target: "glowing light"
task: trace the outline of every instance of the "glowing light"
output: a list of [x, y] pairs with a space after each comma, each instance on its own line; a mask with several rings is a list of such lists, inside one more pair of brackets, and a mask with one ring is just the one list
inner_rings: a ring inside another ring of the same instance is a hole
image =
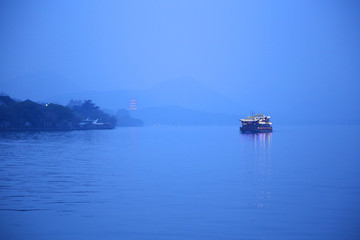
[[131, 98], [130, 103], [128, 109], [131, 110], [137, 110], [136, 100], [132, 99]]

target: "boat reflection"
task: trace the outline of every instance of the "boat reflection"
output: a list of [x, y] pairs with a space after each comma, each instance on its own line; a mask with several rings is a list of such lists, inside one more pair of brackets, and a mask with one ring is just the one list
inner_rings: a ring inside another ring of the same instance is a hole
[[251, 153], [249, 154], [251, 155], [243, 157], [244, 165], [248, 168], [246, 172], [250, 175], [248, 176], [251, 180], [251, 188], [253, 189], [251, 199], [252, 199], [251, 203], [252, 207], [257, 208], [266, 208], [270, 194], [271, 166], [271, 148], [272, 132], [266, 133], [240, 134], [240, 146], [243, 152]]
[[256, 149], [261, 150], [259, 149], [270, 151], [271, 145], [272, 132], [268, 132], [266, 133], [240, 133], [240, 138], [242, 145], [248, 147], [252, 146], [256, 151]]

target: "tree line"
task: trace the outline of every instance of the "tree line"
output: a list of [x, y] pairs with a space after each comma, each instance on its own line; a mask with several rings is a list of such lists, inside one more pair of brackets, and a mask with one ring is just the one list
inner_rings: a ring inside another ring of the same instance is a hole
[[30, 100], [20, 101], [16, 101], [8, 96], [0, 96], [0, 129], [25, 129], [29, 128], [34, 129], [66, 129], [77, 128], [81, 122], [87, 119], [97, 120], [100, 122], [108, 124], [114, 128], [117, 124], [117, 117], [106, 113], [103, 111], [90, 100], [72, 100], [67, 106], [51, 103], [42, 104], [34, 102]]

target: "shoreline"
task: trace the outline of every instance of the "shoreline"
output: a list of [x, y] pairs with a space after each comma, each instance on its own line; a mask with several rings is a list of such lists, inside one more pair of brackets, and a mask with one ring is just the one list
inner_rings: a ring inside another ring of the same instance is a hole
[[16, 128], [0, 129], [0, 132], [32, 132], [49, 131], [53, 131], [51, 132], [58, 131], [68, 131], [87, 130], [111, 130], [116, 128], [114, 127], [97, 127], [93, 128]]

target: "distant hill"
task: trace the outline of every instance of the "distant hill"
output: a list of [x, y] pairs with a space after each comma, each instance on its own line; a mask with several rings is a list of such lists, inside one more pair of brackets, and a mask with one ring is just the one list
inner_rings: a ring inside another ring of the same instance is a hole
[[184, 125], [188, 126], [207, 125], [239, 125], [239, 117], [235, 115], [227, 114], [222, 114], [212, 113], [179, 107], [180, 106], [166, 106], [164, 107], [159, 107], [147, 108], [136, 111], [132, 111], [132, 116], [143, 120], [145, 124], [149, 126], [154, 125], [161, 125], [180, 126]]
[[146, 125], [162, 124], [163, 125], [229, 125], [238, 124], [238, 119], [237, 115], [240, 115], [241, 106], [215, 91], [194, 80], [185, 78], [166, 81], [159, 84], [148, 90], [123, 90], [101, 91], [84, 91], [76, 93], [59, 95], [50, 99], [51, 101], [65, 104], [71, 99], [92, 99], [104, 108], [115, 112], [121, 109], [128, 109], [130, 100], [135, 99], [137, 103], [137, 111], [131, 111], [131, 115], [136, 118], [143, 120]]
[[104, 108], [115, 112], [119, 109], [128, 109], [130, 100], [135, 99], [137, 103], [137, 111], [131, 111], [131, 115], [136, 118], [143, 120], [146, 125], [162, 124], [163, 125], [229, 125], [238, 124], [238, 118], [240, 106], [224, 96], [196, 81], [189, 79], [175, 79], [163, 82], [148, 90], [132, 90], [94, 91], [84, 91], [76, 93], [59, 95], [49, 100], [64, 104], [71, 99], [92, 99]]
[[128, 108], [130, 99], [136, 99], [139, 108], [159, 107], [168, 106], [179, 106], [185, 108], [217, 113], [237, 113], [242, 107], [235, 103], [226, 97], [196, 81], [188, 79], [176, 79], [163, 82], [148, 90], [122, 90], [100, 91], [83, 91], [58, 95], [48, 99], [49, 101], [58, 102], [63, 104], [67, 103], [70, 99], [92, 99], [105, 108], [108, 108], [114, 111], [123, 108]]
[[46, 99], [46, 101], [59, 103], [62, 104], [68, 104], [70, 100], [75, 99], [80, 99], [82, 100], [87, 99], [91, 99], [105, 109], [112, 110], [110, 111], [115, 112], [120, 109], [127, 109], [129, 106], [129, 102], [135, 96], [142, 95], [138, 91], [120, 90], [112, 90], [110, 91], [81, 91], [72, 93], [60, 94]]
[[144, 93], [144, 100], [148, 103], [145, 107], [174, 106], [179, 106], [185, 108], [216, 113], [226, 113], [231, 114], [238, 113], [241, 107], [236, 103], [214, 90], [207, 87], [201, 83], [191, 79], [184, 78], [180, 79], [175, 79], [163, 82]]

